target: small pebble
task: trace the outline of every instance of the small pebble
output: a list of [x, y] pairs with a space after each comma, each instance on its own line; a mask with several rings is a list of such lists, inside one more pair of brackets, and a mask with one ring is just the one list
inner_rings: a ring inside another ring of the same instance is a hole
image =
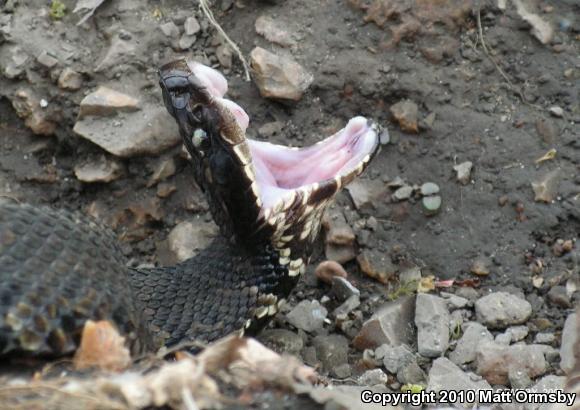
[[360, 296], [360, 291], [345, 278], [340, 276], [336, 276], [332, 278], [332, 292], [341, 303], [346, 300], [353, 295]]
[[342, 266], [338, 262], [332, 261], [322, 261], [317, 267], [315, 271], [315, 276], [320, 280], [328, 284], [332, 284], [333, 278], [339, 276], [337, 277], [347, 278], [347, 273]]
[[536, 334], [535, 339], [534, 338], [535, 343], [546, 344], [550, 344], [554, 342], [555, 340], [555, 335], [552, 333], [540, 333]]
[[380, 132], [379, 136], [379, 140], [381, 145], [386, 145], [390, 143], [391, 141], [389, 133], [387, 129], [385, 128]]
[[472, 273], [479, 276], [486, 276], [490, 273], [487, 262], [482, 259], [476, 259], [473, 263], [470, 269], [471, 273]]
[[159, 26], [164, 35], [171, 38], [177, 38], [179, 35], [179, 28], [172, 22], [168, 22]]
[[558, 193], [559, 185], [561, 177], [560, 175], [561, 173], [559, 167], [553, 170], [548, 172], [531, 182], [531, 185], [535, 195], [534, 201], [539, 202], [550, 203], [555, 199]]
[[327, 309], [316, 300], [311, 301], [307, 300], [303, 300], [299, 304], [295, 306], [287, 316], [288, 322], [298, 329], [304, 330], [306, 332], [313, 332], [322, 328], [328, 313]]
[[363, 386], [371, 386], [379, 384], [384, 385], [388, 382], [388, 377], [382, 369], [372, 369], [374, 370], [369, 370], [362, 374], [359, 378], [359, 384]]
[[547, 300], [552, 304], [564, 308], [568, 308], [572, 307], [572, 304], [570, 298], [567, 293], [565, 286], [555, 286], [550, 289], [547, 295]]
[[412, 267], [410, 268], [405, 270], [399, 273], [399, 280], [400, 282], [403, 286], [408, 284], [412, 282], [416, 282], [418, 283], [421, 279], [421, 269], [418, 267]]
[[404, 185], [396, 190], [393, 195], [393, 196], [397, 201], [401, 201], [406, 200], [410, 198], [413, 192], [413, 188], [412, 187], [408, 185]]
[[440, 189], [438, 185], [434, 183], [430, 182], [427, 182], [422, 185], [420, 189], [421, 195], [426, 196], [434, 195], [435, 194], [439, 193]]
[[470, 182], [471, 178], [471, 172], [473, 167], [473, 163], [471, 161], [467, 161], [453, 167], [453, 168], [456, 172], [457, 176], [457, 181], [464, 185], [466, 185]]
[[564, 114], [564, 112], [562, 108], [558, 106], [553, 106], [549, 108], [549, 112], [554, 116], [560, 118], [562, 118]]
[[192, 36], [198, 33], [201, 29], [201, 27], [195, 17], [192, 16], [187, 18], [184, 24], [185, 35], [186, 34]]
[[442, 200], [440, 196], [436, 195], [432, 196], [424, 197], [422, 200], [423, 209], [427, 215], [433, 215], [439, 212], [441, 206]]

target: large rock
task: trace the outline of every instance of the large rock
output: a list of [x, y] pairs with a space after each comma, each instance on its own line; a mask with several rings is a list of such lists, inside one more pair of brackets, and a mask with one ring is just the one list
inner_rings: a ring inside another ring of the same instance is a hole
[[429, 372], [427, 391], [433, 391], [438, 392], [443, 390], [464, 391], [471, 390], [476, 392], [479, 390], [488, 390], [492, 387], [484, 380], [479, 379], [474, 375], [466, 373], [448, 359], [441, 357], [434, 361]]
[[354, 347], [360, 350], [376, 348], [384, 344], [388, 344], [392, 346], [396, 346], [404, 344], [412, 345], [415, 333], [413, 323], [415, 312], [415, 296], [406, 296], [387, 303], [377, 310], [369, 320], [364, 323], [358, 335], [354, 338], [353, 343]]
[[489, 383], [493, 384], [506, 385], [509, 380], [509, 372], [519, 371], [531, 378], [539, 376], [545, 373], [547, 369], [547, 363], [544, 356], [544, 350], [545, 346], [539, 345], [530, 345], [520, 344], [508, 346], [503, 345], [492, 342], [483, 342], [479, 344], [476, 355], [477, 373], [484, 377]]
[[87, 116], [99, 116], [97, 117], [110, 116], [122, 112], [131, 112], [139, 110], [139, 100], [131, 96], [104, 86], [101, 86], [95, 91], [89, 94], [81, 101], [78, 117], [80, 119]]
[[303, 94], [308, 88], [313, 80], [313, 76], [309, 73], [300, 65], [290, 58], [279, 56], [259, 47], [255, 47], [250, 54], [252, 68], [255, 74], [254, 78], [262, 96], [268, 98], [297, 101], [300, 100]]
[[573, 313], [568, 316], [565, 322], [562, 334], [562, 340], [560, 350], [560, 355], [561, 359], [560, 366], [562, 370], [567, 373], [571, 371], [574, 367], [575, 362], [574, 353], [574, 347], [576, 343], [580, 343], [579, 335], [580, 329], [578, 328], [577, 313]]
[[422, 356], [429, 357], [437, 357], [443, 355], [449, 346], [449, 327], [450, 317], [445, 300], [437, 296], [421, 293], [417, 295], [415, 317], [415, 323], [417, 327], [417, 335], [418, 351]]
[[489, 328], [498, 329], [506, 328], [507, 326], [520, 324], [526, 322], [531, 315], [532, 311], [531, 304], [527, 301], [509, 293], [503, 292], [497, 292], [484, 296], [475, 302], [475, 308], [477, 321], [483, 324]]
[[162, 106], [147, 106], [142, 110], [131, 113], [125, 113], [114, 119], [90, 116], [83, 118], [75, 123], [73, 131], [82, 137], [98, 145], [111, 154], [122, 157], [129, 157], [139, 155], [157, 154], [179, 143], [181, 139], [176, 124]]
[[477, 349], [480, 343], [484, 341], [493, 341], [493, 335], [482, 325], [476, 322], [472, 322], [467, 325], [466, 329], [460, 340], [458, 341], [454, 351], [449, 354], [449, 359], [458, 365], [459, 365], [471, 362], [476, 358]]

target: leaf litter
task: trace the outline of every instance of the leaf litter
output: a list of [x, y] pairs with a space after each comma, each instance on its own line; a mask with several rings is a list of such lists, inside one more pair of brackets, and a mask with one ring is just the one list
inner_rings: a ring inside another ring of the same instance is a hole
[[271, 389], [297, 393], [318, 382], [319, 378], [314, 369], [304, 365], [295, 357], [277, 354], [253, 339], [229, 336], [208, 345], [202, 352], [195, 356], [184, 351], [174, 353], [173, 361], [164, 360], [153, 354], [140, 359], [131, 359], [123, 338], [109, 321], [94, 322], [88, 321], [84, 328], [80, 346], [69, 368], [49, 371], [50, 364], [32, 378], [18, 377], [0, 381], [0, 408], [19, 409], [41, 408], [46, 409], [139, 409], [153, 406], [184, 410], [222, 408], [224, 404], [232, 402], [232, 398], [222, 394], [220, 385], [230, 392], [232, 387], [241, 390], [241, 397], [251, 401], [251, 393]]

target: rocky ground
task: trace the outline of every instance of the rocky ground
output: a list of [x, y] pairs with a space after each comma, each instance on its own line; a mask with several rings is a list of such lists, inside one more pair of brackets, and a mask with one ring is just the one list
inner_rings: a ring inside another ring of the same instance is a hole
[[286, 308], [258, 338], [275, 350], [296, 356], [315, 369], [333, 389], [279, 397], [270, 391], [243, 398], [243, 406], [355, 408], [362, 385], [378, 391], [399, 391], [403, 385], [423, 386], [431, 390], [501, 388], [561, 389], [574, 361], [572, 349], [578, 331], [573, 310], [579, 297], [580, 165], [580, 6], [573, 0], [527, 2], [413, 1], [294, 1], [222, 0], [210, 5], [214, 15], [253, 67], [253, 80], [248, 82], [236, 52], [212, 25], [196, 3], [173, 0], [52, 1], [0, 1], [0, 195], [22, 201], [80, 210], [103, 220], [117, 232], [131, 264], [166, 264], [185, 259], [217, 235], [202, 194], [193, 184], [174, 124], [161, 104], [156, 69], [163, 61], [183, 55], [220, 69], [230, 80], [230, 96], [251, 114], [250, 137], [295, 145], [310, 144], [342, 127], [351, 116], [362, 114], [383, 125], [382, 150], [366, 175], [341, 194], [327, 216], [315, 261], [331, 260], [340, 264], [312, 265]]

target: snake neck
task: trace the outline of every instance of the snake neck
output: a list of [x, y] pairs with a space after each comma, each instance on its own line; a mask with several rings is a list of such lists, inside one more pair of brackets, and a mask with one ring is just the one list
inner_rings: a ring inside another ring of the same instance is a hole
[[170, 346], [180, 342], [197, 340], [207, 342], [236, 331], [247, 334], [253, 334], [264, 326], [278, 311], [280, 306], [298, 281], [298, 275], [290, 275], [291, 269], [290, 264], [271, 244], [256, 248], [251, 252], [242, 247], [232, 245], [227, 239], [219, 237], [196, 256], [172, 267], [131, 270], [130, 277], [131, 286], [151, 335], [155, 335], [155, 343]]

